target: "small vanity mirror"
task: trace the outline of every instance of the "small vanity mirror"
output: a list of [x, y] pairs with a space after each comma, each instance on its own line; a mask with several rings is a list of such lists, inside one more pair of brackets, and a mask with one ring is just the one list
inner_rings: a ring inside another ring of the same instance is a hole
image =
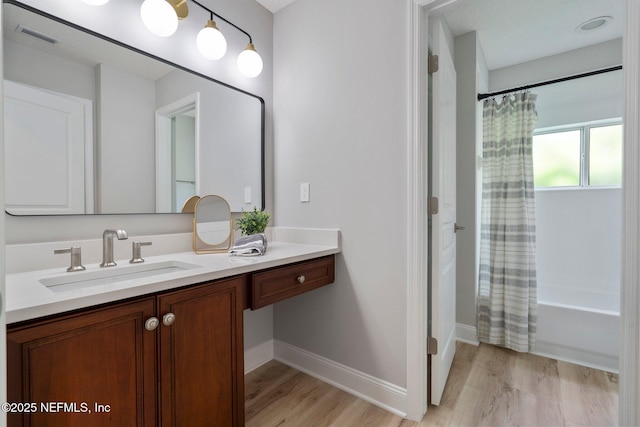
[[215, 253], [228, 251], [231, 246], [232, 238], [232, 222], [230, 206], [224, 198], [216, 195], [208, 195], [198, 199], [194, 206], [194, 215], [193, 246], [194, 252], [199, 254], [206, 253]]

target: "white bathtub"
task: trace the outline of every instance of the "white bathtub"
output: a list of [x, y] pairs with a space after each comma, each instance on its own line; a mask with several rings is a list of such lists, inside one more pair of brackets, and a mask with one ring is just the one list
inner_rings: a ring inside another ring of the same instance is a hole
[[538, 289], [538, 314], [536, 347], [534, 353], [587, 366], [594, 367], [617, 373], [620, 342], [620, 331], [619, 296], [585, 291], [541, 286]]

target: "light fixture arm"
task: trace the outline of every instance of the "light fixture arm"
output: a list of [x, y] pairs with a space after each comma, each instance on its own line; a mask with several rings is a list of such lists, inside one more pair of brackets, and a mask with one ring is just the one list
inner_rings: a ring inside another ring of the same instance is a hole
[[213, 11], [195, 0], [190, 0], [194, 3], [199, 6], [203, 9], [210, 13], [211, 17], [215, 16], [221, 20], [235, 28], [246, 35], [249, 39], [249, 43], [252, 43], [252, 38], [250, 34], [244, 30], [228, 20]]

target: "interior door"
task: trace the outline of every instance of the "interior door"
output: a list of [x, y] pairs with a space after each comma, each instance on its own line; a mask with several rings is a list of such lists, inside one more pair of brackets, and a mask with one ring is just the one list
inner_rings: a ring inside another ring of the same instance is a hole
[[433, 87], [432, 104], [432, 145], [431, 186], [432, 197], [438, 198], [438, 213], [431, 216], [432, 244], [430, 252], [432, 253], [431, 268], [431, 336], [437, 339], [438, 345], [437, 354], [431, 356], [431, 383], [430, 404], [439, 405], [455, 352], [456, 286], [456, 246], [455, 231], [456, 209], [456, 75], [453, 62], [440, 21], [433, 22], [432, 45], [432, 52], [438, 56], [438, 70], [432, 76]]
[[5, 163], [5, 207], [10, 213], [26, 215], [55, 214], [83, 214], [92, 212], [92, 168], [93, 162], [91, 146], [93, 138], [91, 105], [90, 101], [8, 81], [4, 81], [5, 159], [21, 160]]

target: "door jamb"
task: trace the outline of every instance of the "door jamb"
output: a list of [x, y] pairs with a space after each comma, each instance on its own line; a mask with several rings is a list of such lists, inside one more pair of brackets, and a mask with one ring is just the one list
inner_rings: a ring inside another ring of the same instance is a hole
[[427, 187], [428, 183], [427, 132], [426, 118], [428, 113], [427, 98], [427, 83], [428, 25], [429, 14], [446, 7], [460, 3], [464, 0], [410, 0], [409, 10], [410, 70], [408, 89], [409, 93], [409, 145], [407, 153], [408, 187], [407, 232], [407, 274], [408, 278], [407, 295], [407, 418], [419, 422], [427, 411], [427, 351], [426, 346], [428, 305], [426, 284], [428, 276], [426, 261], [428, 255], [427, 222]]
[[640, 338], [637, 333], [640, 322], [640, 273], [637, 264], [640, 254], [640, 218], [638, 214], [640, 207], [640, 173], [637, 167], [640, 156], [640, 123], [638, 119], [640, 111], [640, 55], [638, 48], [640, 33], [636, 23], [640, 16], [640, 5], [634, 0], [625, 0], [625, 23], [623, 39], [623, 67], [625, 92], [623, 162], [623, 231], [621, 295], [621, 329], [619, 403], [619, 425], [640, 425], [640, 409], [638, 405], [640, 398], [640, 383], [638, 379], [640, 372]]

